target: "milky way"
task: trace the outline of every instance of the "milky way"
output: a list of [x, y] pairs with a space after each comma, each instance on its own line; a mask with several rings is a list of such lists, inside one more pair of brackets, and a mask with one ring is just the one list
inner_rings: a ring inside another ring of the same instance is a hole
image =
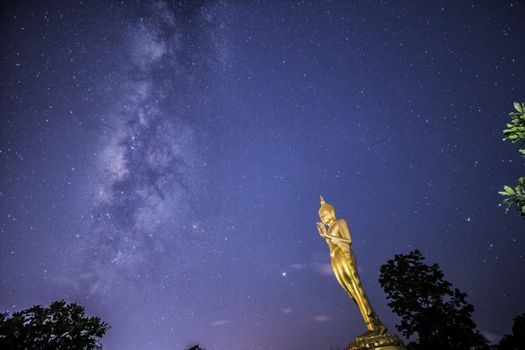
[[[154, 7], [146, 20], [142, 18], [126, 30], [121, 73], [104, 83], [106, 89], [113, 94], [112, 106], [102, 118], [103, 122], [102, 133], [97, 143], [98, 149], [94, 164], [97, 170], [96, 191], [93, 201], [92, 230], [87, 237], [89, 253], [86, 258], [92, 265], [90, 287], [96, 290], [112, 288], [121, 278], [138, 279], [144, 282], [144, 276], [150, 275], [149, 264], [168, 249], [173, 249], [175, 231], [187, 229], [191, 224], [190, 204], [198, 183], [199, 171], [203, 164], [196, 153], [196, 142], [193, 130], [187, 119], [193, 112], [190, 107], [177, 100], [182, 92], [192, 93], [190, 80], [195, 78], [178, 56], [188, 54], [171, 11], [164, 3]], [[187, 60], [198, 60], [198, 57], [188, 57]], [[204, 21], [203, 17], [194, 20]]]

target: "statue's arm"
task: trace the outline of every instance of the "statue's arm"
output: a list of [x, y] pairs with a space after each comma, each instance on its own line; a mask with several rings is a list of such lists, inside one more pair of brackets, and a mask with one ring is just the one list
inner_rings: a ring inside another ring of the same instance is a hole
[[[341, 227], [341, 221], [334, 225], [330, 226], [328, 230], [326, 230], [326, 226], [321, 222], [317, 223], [318, 230], [320, 235], [326, 239], [334, 243], [340, 243], [351, 244], [351, 241], [347, 223], [342, 219], [343, 227]], [[339, 235], [336, 234], [339, 233]]]
[[338, 226], [339, 232], [341, 236], [341, 238], [349, 244], [351, 245], [352, 243], [351, 235], [347, 221], [343, 219], [340, 219], [337, 226]]
[[[337, 223], [331, 226], [326, 234], [325, 237], [331, 240], [335, 243], [340, 243], [351, 244], [349, 233], [345, 235], [344, 228], [345, 227], [341, 227], [341, 222], [337, 222]], [[344, 220], [344, 226], [346, 226], [346, 230], [349, 232], [348, 230], [348, 226]]]

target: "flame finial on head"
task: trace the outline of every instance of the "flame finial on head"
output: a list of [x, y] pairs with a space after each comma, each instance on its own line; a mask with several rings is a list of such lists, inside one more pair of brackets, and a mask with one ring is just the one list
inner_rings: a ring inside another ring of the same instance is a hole
[[329, 211], [334, 213], [335, 215], [335, 210], [333, 206], [327, 203], [326, 202], [322, 196], [320, 196], [320, 202], [321, 206], [319, 210], [319, 214], [320, 214], [325, 211]]

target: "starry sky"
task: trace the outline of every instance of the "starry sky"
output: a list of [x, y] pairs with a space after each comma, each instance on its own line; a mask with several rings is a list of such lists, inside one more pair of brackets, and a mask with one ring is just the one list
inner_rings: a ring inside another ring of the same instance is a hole
[[103, 341], [104, 349], [183, 349], [197, 343], [209, 349], [327, 349], [345, 344], [365, 329], [358, 311], [331, 274], [327, 247], [316, 228], [320, 193], [349, 222], [363, 283], [374, 307], [393, 331], [397, 321], [378, 282], [379, 266], [395, 255], [419, 248], [430, 262], [439, 263], [449, 281], [468, 294], [479, 330], [493, 342], [510, 331], [513, 316], [525, 311], [525, 223], [515, 210], [506, 214], [497, 191], [525, 172], [517, 147], [501, 139], [513, 101], [525, 101], [525, 4], [520, 1], [120, 1], [4, 1], [1, 8], [0, 135], [0, 309], [10, 312], [60, 299], [85, 305], [88, 315], [99, 315], [112, 326]]

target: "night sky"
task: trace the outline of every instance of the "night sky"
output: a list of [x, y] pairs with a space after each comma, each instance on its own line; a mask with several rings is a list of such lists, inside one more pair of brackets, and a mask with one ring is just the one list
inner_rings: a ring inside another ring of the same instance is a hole
[[1, 8], [0, 193], [0, 310], [11, 312], [60, 299], [85, 305], [88, 315], [99, 315], [112, 326], [103, 340], [104, 349], [181, 350], [197, 342], [208, 349], [315, 350], [344, 345], [365, 330], [359, 311], [330, 272], [328, 248], [316, 229], [320, 193], [349, 223], [363, 283], [374, 307], [393, 332], [397, 321], [378, 282], [379, 267], [396, 254], [419, 248], [430, 262], [437, 262], [453, 285], [468, 294], [479, 330], [493, 342], [510, 331], [513, 316], [525, 311], [525, 222], [518, 212], [498, 207], [502, 184], [513, 184], [525, 170], [516, 146], [501, 140], [513, 101], [525, 101], [525, 3], [518, 1], [252, 1], [199, 2], [87, 1], [4, 2]]

